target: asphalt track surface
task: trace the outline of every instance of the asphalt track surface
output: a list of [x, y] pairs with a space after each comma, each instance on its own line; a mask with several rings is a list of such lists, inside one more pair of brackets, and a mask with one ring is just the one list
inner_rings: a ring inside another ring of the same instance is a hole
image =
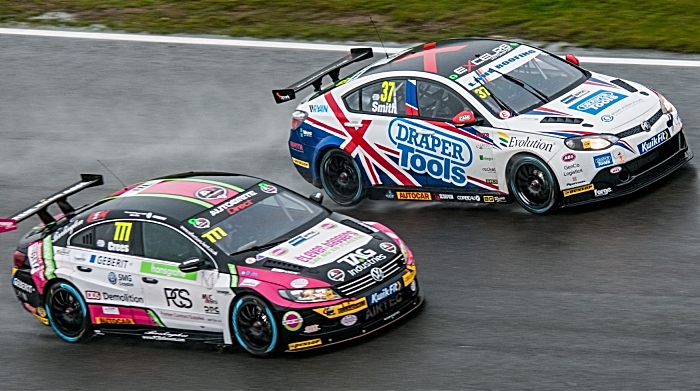
[[[21, 308], [12, 292], [10, 282], [11, 255], [18, 238], [33, 222], [21, 223], [19, 231], [0, 235], [0, 255], [6, 265], [0, 269], [0, 389], [378, 389], [687, 390], [700, 388], [700, 251], [697, 158], [668, 178], [637, 194], [544, 217], [531, 215], [518, 206], [430, 204], [366, 201], [354, 208], [342, 208], [326, 201], [329, 208], [363, 219], [381, 221], [399, 233], [413, 249], [419, 268], [419, 279], [428, 300], [422, 310], [388, 330], [350, 344], [304, 354], [289, 354], [273, 359], [254, 359], [237, 347], [219, 353], [207, 345], [146, 342], [128, 338], [104, 337], [78, 345], [65, 343]], [[295, 104], [275, 105], [269, 90], [282, 87], [337, 57], [339, 53], [13, 36], [0, 36], [0, 216], [8, 216], [78, 179], [78, 173], [104, 173], [107, 184], [72, 197], [76, 204], [88, 203], [121, 187], [97, 161], [101, 160], [127, 184], [175, 172], [194, 170], [228, 170], [265, 177], [305, 194], [317, 190], [297, 176], [286, 149], [288, 124]], [[700, 76], [695, 68], [589, 64], [589, 69], [645, 83], [666, 95], [680, 110], [690, 146], [700, 153], [699, 118], [696, 99]]]

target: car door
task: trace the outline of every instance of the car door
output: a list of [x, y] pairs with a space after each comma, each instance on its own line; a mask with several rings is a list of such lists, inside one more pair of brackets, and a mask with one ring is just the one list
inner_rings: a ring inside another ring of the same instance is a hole
[[[205, 331], [221, 331], [223, 327], [215, 285], [219, 276], [215, 263], [204, 251], [179, 231], [165, 224], [154, 222], [143, 222], [142, 227], [143, 259], [140, 267], [143, 295], [149, 308], [155, 312], [166, 327], [172, 328]], [[178, 267], [183, 262], [192, 258], [205, 259], [209, 267], [205, 270], [188, 273], [181, 272]]]
[[145, 304], [141, 289], [141, 283], [137, 277], [140, 264], [138, 256], [140, 252], [140, 222], [118, 220], [104, 222], [79, 231], [70, 238], [67, 244], [75, 270], [72, 275], [72, 281], [82, 291], [87, 302], [96, 305], [89, 307], [95, 324], [135, 324], [131, 310], [123, 307], [144, 307]]
[[482, 118], [469, 103], [452, 89], [436, 81], [419, 79], [417, 85], [418, 122], [422, 123], [423, 129], [415, 138], [416, 150], [424, 155], [426, 175], [423, 184], [428, 187], [441, 187], [466, 189], [477, 192], [493, 190], [497, 177], [493, 156], [493, 144], [488, 127], [474, 126], [454, 127], [453, 120], [455, 116], [464, 111], [472, 111], [478, 119]]
[[417, 113], [415, 102], [415, 81], [395, 77], [372, 81], [347, 94], [343, 98], [345, 106], [349, 110], [347, 128], [353, 137], [345, 147], [352, 154], [359, 149], [359, 160], [365, 176], [372, 185], [389, 185], [420, 186], [424, 179], [424, 172], [411, 169], [410, 159], [411, 153], [405, 149], [410, 147], [402, 139], [406, 134], [410, 124], [407, 119]]

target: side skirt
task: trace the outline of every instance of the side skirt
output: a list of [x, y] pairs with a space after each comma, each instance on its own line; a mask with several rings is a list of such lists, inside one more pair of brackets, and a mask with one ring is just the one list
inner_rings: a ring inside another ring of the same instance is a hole
[[147, 340], [169, 342], [178, 342], [182, 343], [189, 342], [197, 342], [209, 344], [224, 345], [223, 333], [197, 331], [176, 329], [156, 328], [152, 328], [140, 326], [136, 327], [130, 326], [117, 326], [93, 325], [95, 335], [116, 335], [142, 337], [140, 339]]
[[488, 191], [478, 192], [455, 189], [416, 187], [375, 186], [368, 189], [367, 194], [369, 199], [377, 200], [408, 201], [426, 201], [449, 202], [488, 203], [512, 203], [513, 199], [508, 194], [504, 194], [497, 191]]

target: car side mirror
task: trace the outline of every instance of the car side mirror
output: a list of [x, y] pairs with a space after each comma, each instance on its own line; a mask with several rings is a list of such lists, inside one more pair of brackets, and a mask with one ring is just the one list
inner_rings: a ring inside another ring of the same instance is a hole
[[476, 123], [476, 118], [473, 112], [468, 110], [466, 110], [459, 113], [453, 117], [452, 122], [456, 127], [460, 127]]
[[321, 204], [322, 204], [324, 197], [322, 193], [318, 192], [314, 193], [312, 193], [308, 198], [312, 201], [320, 205]]
[[574, 55], [570, 53], [565, 56], [566, 61], [577, 66], [579, 66], [579, 62], [578, 58]]
[[204, 269], [206, 264], [206, 260], [194, 257], [188, 259], [183, 262], [178, 266], [180, 271], [184, 273], [196, 272], [196, 271]]

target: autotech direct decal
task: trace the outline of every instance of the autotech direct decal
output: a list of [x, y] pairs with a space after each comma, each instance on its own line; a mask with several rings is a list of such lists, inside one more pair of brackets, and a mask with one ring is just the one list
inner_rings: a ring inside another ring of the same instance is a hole
[[421, 174], [426, 173], [436, 179], [459, 186], [467, 184], [466, 168], [472, 163], [472, 151], [469, 145], [462, 139], [447, 132], [402, 119], [394, 119], [389, 126], [389, 138], [400, 153], [399, 164], [402, 168]]

